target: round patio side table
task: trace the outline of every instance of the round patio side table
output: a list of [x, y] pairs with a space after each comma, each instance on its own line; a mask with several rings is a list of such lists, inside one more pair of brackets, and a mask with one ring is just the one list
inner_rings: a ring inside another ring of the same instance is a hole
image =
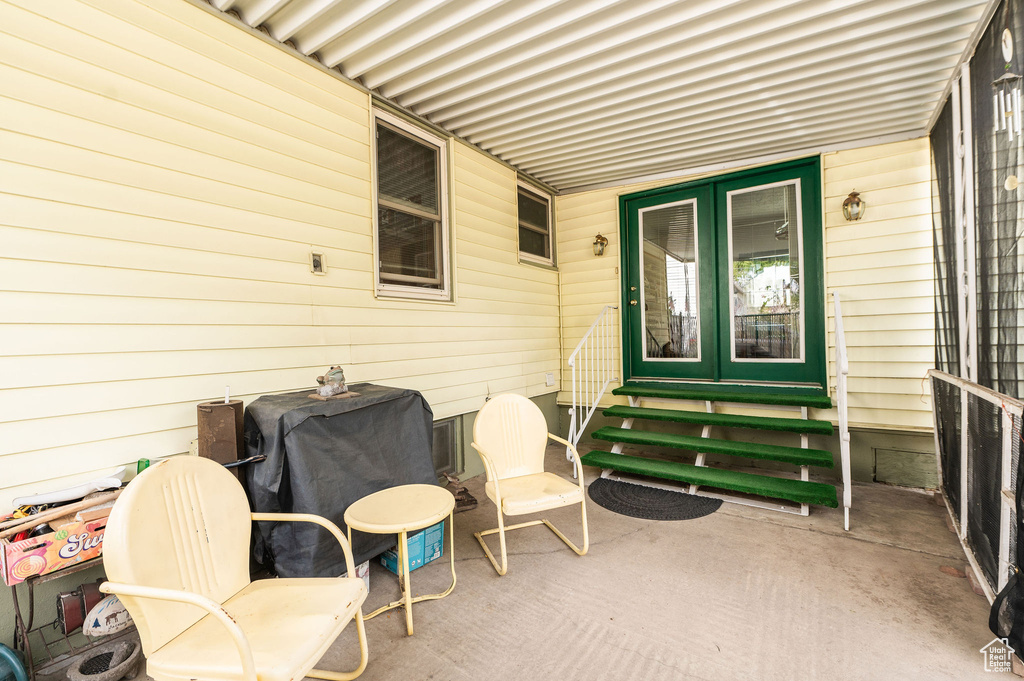
[[[348, 537], [351, 544], [353, 529], [373, 534], [397, 534], [399, 538], [398, 547], [398, 578], [403, 595], [401, 599], [379, 608], [364, 618], [368, 620], [388, 610], [404, 606], [406, 612], [407, 634], [413, 635], [412, 603], [443, 598], [451, 593], [456, 584], [453, 523], [455, 499], [449, 491], [439, 486], [423, 484], [400, 485], [360, 498], [348, 507], [344, 514], [344, 520], [348, 528]], [[449, 520], [450, 556], [452, 584], [442, 593], [414, 597], [411, 595], [409, 562], [407, 542], [409, 532], [429, 527], [444, 519], [447, 515]]]

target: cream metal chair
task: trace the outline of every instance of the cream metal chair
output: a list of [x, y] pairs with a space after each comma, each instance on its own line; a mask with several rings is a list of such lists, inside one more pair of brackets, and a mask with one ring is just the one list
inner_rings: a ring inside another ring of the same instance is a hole
[[[543, 523], [578, 555], [585, 555], [589, 545], [584, 483], [580, 458], [574, 446], [564, 439], [547, 432], [547, 425], [541, 410], [527, 398], [514, 394], [504, 394], [487, 401], [475, 419], [473, 448], [479, 453], [484, 464], [487, 478], [485, 492], [497, 507], [498, 527], [474, 534], [499, 576], [507, 572], [506, 530], [513, 530]], [[544, 511], [580, 503], [583, 532], [583, 547], [579, 548], [545, 518], [505, 527], [503, 515], [513, 516]], [[565, 445], [574, 457], [577, 468], [581, 473], [577, 484], [544, 470], [544, 457], [548, 438]], [[501, 561], [500, 566], [482, 537], [495, 533], [499, 534]]]
[[[318, 524], [333, 534], [342, 546], [349, 575], [354, 575], [351, 547], [336, 525], [319, 516], [304, 514], [251, 513], [243, 489], [228, 471], [212, 460], [183, 456], [170, 458], [144, 471], [126, 487], [109, 516], [104, 538], [104, 561], [109, 580], [100, 589], [119, 596], [138, 628], [150, 675], [159, 681], [291, 681], [305, 676], [340, 681], [357, 678], [367, 665], [367, 647], [361, 609], [367, 591], [361, 578], [270, 579], [250, 582], [248, 557], [252, 521], [300, 521]], [[312, 669], [354, 616], [356, 623], [361, 657], [359, 667], [349, 674]]]

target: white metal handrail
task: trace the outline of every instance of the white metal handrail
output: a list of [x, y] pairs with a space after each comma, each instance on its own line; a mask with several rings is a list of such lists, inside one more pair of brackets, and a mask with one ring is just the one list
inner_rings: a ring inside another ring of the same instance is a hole
[[[572, 402], [568, 439], [575, 448], [579, 441], [609, 384], [617, 380], [618, 357], [613, 353], [614, 343], [618, 327], [610, 311], [617, 310], [617, 306], [607, 305], [602, 310], [570, 356], [568, 362], [571, 369], [571, 380]], [[566, 458], [573, 460], [571, 453], [567, 447]], [[579, 474], [574, 463], [574, 478]]]
[[852, 488], [850, 454], [850, 436], [848, 424], [848, 394], [847, 383], [849, 372], [849, 365], [841, 307], [840, 298], [837, 291], [833, 291], [835, 328], [837, 409], [838, 415], [841, 465], [843, 481], [844, 528], [849, 532], [850, 524], [850, 511], [852, 504]]

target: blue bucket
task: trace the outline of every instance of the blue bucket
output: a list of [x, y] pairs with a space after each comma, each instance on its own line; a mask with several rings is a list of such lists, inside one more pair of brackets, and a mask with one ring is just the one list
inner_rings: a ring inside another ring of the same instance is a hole
[[0, 644], [0, 681], [28, 681], [27, 674], [20, 655], [3, 644]]

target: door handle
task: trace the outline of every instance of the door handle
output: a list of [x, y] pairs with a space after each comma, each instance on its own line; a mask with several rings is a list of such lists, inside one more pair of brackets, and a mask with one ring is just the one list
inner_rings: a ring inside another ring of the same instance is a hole
[[630, 305], [635, 306], [638, 304], [637, 300], [633, 299], [634, 300], [630, 300]]

